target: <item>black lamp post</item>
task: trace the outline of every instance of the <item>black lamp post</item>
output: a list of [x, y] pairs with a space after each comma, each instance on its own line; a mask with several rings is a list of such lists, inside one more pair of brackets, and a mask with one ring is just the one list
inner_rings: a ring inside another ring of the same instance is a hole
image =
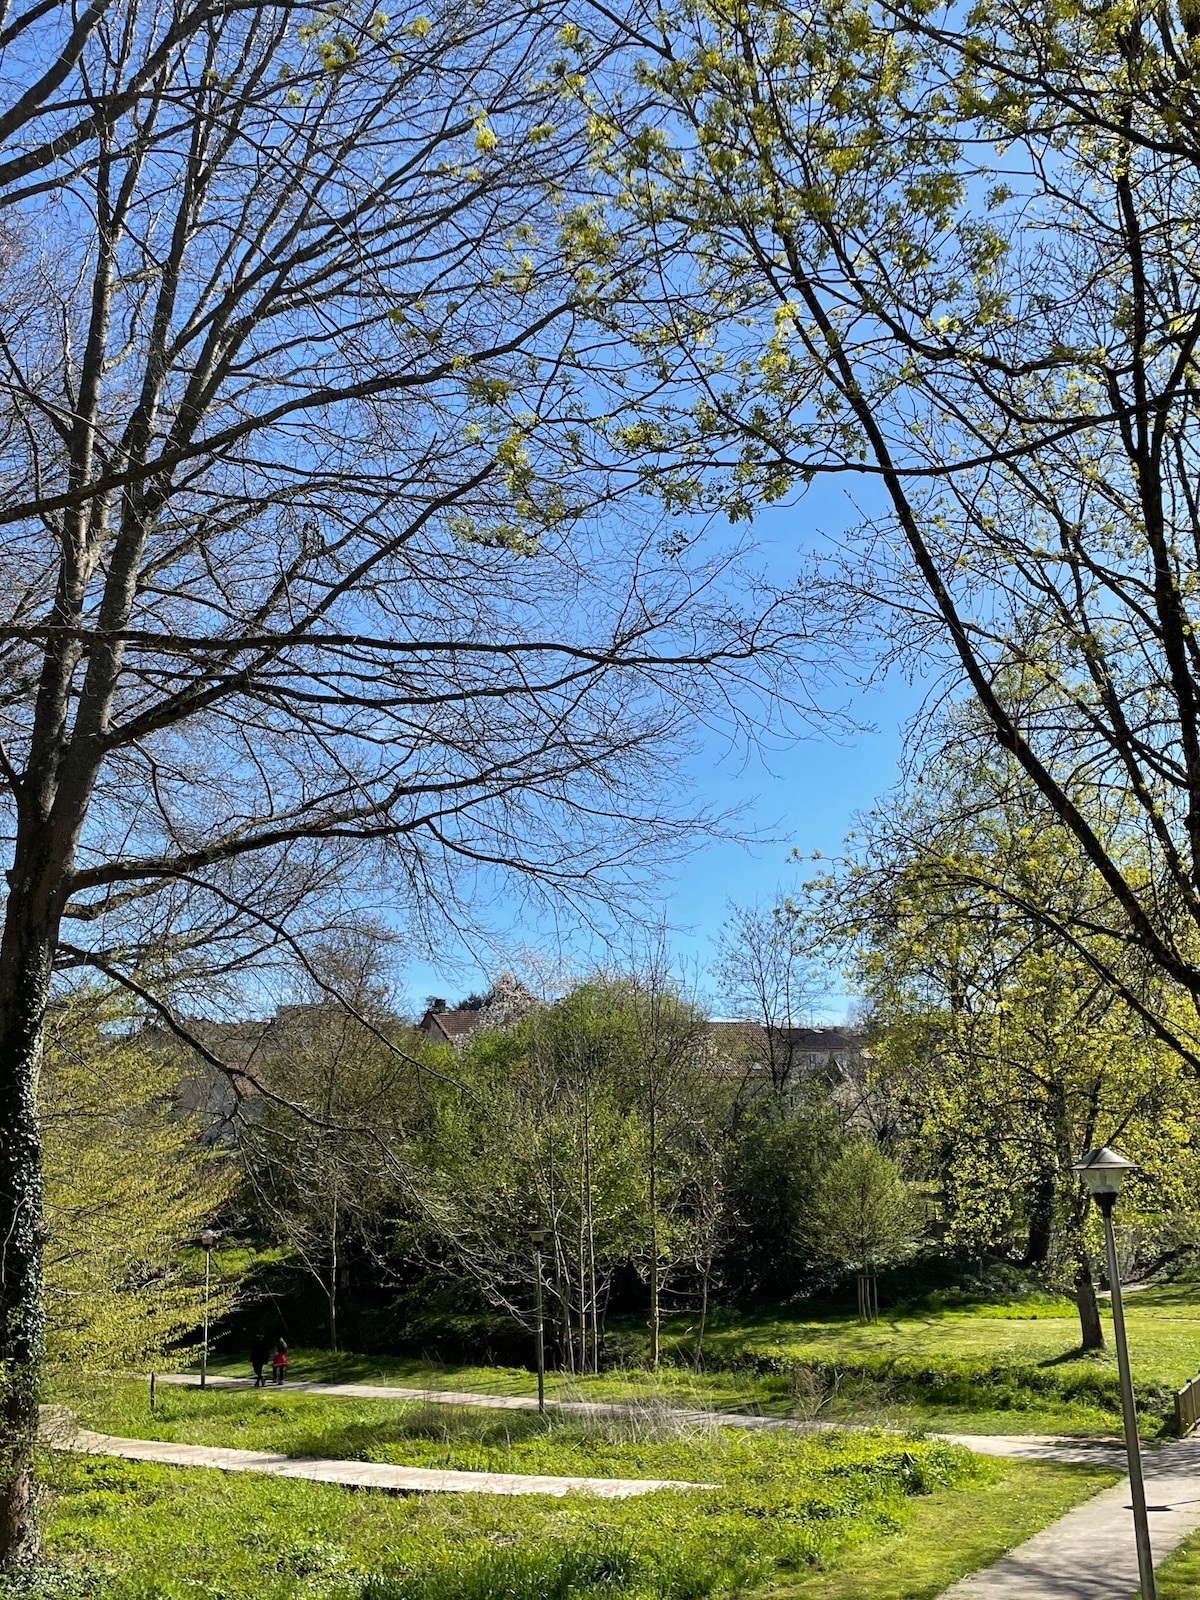
[[201, 1363], [200, 1388], [206, 1388], [209, 1347], [209, 1314], [211, 1254], [213, 1246], [220, 1237], [220, 1231], [206, 1229], [198, 1236], [205, 1251], [205, 1277], [204, 1300], [203, 1341]]
[[535, 1264], [535, 1322], [538, 1389], [538, 1414], [545, 1415], [545, 1368], [542, 1263], [542, 1247], [550, 1231], [540, 1223], [530, 1223], [527, 1231], [534, 1250]]
[[1123, 1312], [1123, 1304], [1113, 1222], [1113, 1210], [1124, 1177], [1138, 1168], [1111, 1148], [1103, 1147], [1086, 1152], [1073, 1169], [1079, 1174], [1101, 1212], [1104, 1221], [1107, 1263], [1120, 1384], [1142, 1600], [1155, 1600], [1156, 1592], [1136, 1413]]

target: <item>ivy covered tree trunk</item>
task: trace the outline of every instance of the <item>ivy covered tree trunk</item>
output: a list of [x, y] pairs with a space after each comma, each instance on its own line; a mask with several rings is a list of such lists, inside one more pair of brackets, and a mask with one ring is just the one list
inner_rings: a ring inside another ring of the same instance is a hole
[[0, 1569], [32, 1564], [38, 1552], [34, 1473], [40, 1367], [43, 1344], [42, 1267], [42, 1175], [36, 1092], [50, 963], [48, 942], [20, 936], [10, 915], [0, 947]]

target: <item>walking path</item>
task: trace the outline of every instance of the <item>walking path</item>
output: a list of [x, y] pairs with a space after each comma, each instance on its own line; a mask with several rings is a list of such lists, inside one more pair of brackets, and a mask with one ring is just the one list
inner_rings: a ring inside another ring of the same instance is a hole
[[[1138, 1588], [1138, 1570], [1127, 1480], [1094, 1497], [1046, 1528], [988, 1568], [961, 1580], [944, 1594], [941, 1600], [1129, 1600]], [[1145, 1470], [1152, 1547], [1156, 1565], [1200, 1525], [1200, 1440], [1187, 1440], [1146, 1455]]]
[[[314, 1381], [289, 1381], [281, 1386], [289, 1392], [325, 1394], [351, 1398], [388, 1399], [514, 1410], [536, 1410], [538, 1405], [536, 1397], [404, 1387], [393, 1385], [356, 1383], [333, 1383]], [[625, 1415], [632, 1409], [629, 1403], [612, 1402], [565, 1401], [547, 1399], [547, 1409], [598, 1415]], [[254, 1388], [254, 1379], [208, 1375], [207, 1387], [225, 1389]], [[199, 1377], [194, 1374], [159, 1374], [156, 1383], [199, 1387]], [[772, 1422], [776, 1419], [740, 1418], [734, 1424]], [[714, 1413], [697, 1411], [686, 1415], [711, 1417]], [[276, 1387], [268, 1381], [267, 1388]]]
[[475, 1493], [495, 1495], [540, 1495], [561, 1496], [578, 1491], [606, 1499], [620, 1499], [664, 1489], [709, 1488], [713, 1485], [651, 1479], [617, 1479], [489, 1473], [418, 1468], [379, 1463], [290, 1456], [274, 1453], [159, 1441], [122, 1438], [74, 1428], [57, 1418], [46, 1430], [47, 1441], [58, 1449], [171, 1465], [211, 1468], [226, 1471], [248, 1471], [403, 1493]]
[[[1118, 1442], [1055, 1436], [1023, 1436], [935, 1434], [939, 1437], [985, 1455], [1125, 1467], [1124, 1449]], [[536, 1397], [415, 1388], [378, 1384], [304, 1382], [286, 1383], [288, 1392], [324, 1394], [352, 1398], [386, 1399], [448, 1405], [531, 1411], [538, 1409]], [[770, 1429], [817, 1431], [842, 1425], [707, 1409], [671, 1408], [673, 1420], [739, 1429]], [[638, 1402], [607, 1402], [547, 1400], [547, 1409], [567, 1414], [616, 1417], [637, 1414]], [[209, 1376], [208, 1387], [224, 1389], [253, 1388], [253, 1379]], [[161, 1375], [156, 1382], [198, 1387], [200, 1379], [192, 1374]]]

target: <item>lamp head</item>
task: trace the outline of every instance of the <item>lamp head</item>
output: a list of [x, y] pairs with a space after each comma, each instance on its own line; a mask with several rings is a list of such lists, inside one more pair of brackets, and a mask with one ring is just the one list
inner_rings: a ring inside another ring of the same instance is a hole
[[534, 1246], [539, 1247], [543, 1244], [549, 1235], [550, 1231], [546, 1226], [538, 1222], [530, 1222], [527, 1226], [528, 1237]]
[[206, 1250], [210, 1250], [221, 1236], [220, 1230], [206, 1229], [200, 1233], [199, 1238], [201, 1243]]
[[1109, 1197], [1115, 1198], [1126, 1175], [1139, 1169], [1136, 1163], [1131, 1162], [1109, 1147], [1099, 1147], [1085, 1153], [1072, 1169], [1079, 1175], [1093, 1197], [1099, 1199]]

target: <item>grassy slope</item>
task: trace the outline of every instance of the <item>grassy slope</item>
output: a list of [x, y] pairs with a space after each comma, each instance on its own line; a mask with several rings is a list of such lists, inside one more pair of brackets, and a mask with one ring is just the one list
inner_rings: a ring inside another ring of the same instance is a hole
[[[990, 1359], [1007, 1356], [1040, 1361], [1063, 1359], [1079, 1348], [1079, 1321], [1072, 1303], [1057, 1297], [1031, 1296], [1016, 1300], [889, 1312], [885, 1309], [878, 1324], [866, 1327], [849, 1316], [803, 1320], [766, 1312], [744, 1316], [715, 1318], [707, 1343], [714, 1358], [744, 1349], [789, 1349], [804, 1359], [845, 1358], [884, 1352], [914, 1356]], [[1135, 1376], [1167, 1379], [1177, 1384], [1194, 1375], [1200, 1360], [1200, 1284], [1181, 1282], [1141, 1289], [1126, 1297], [1126, 1319]]]
[[[877, 1420], [898, 1425], [924, 1425], [960, 1432], [1119, 1433], [1112, 1355], [1083, 1358], [1078, 1355], [1078, 1321], [1071, 1303], [1045, 1295], [1013, 1300], [885, 1312], [879, 1323], [869, 1329], [847, 1315], [803, 1319], [772, 1312], [715, 1317], [708, 1343], [709, 1368], [700, 1374], [682, 1361], [653, 1375], [630, 1367], [579, 1380], [549, 1375], [550, 1396], [621, 1400], [659, 1394], [681, 1403], [788, 1413], [794, 1406], [790, 1378], [782, 1369], [794, 1362], [819, 1363], [846, 1373], [825, 1413], [832, 1418]], [[1128, 1297], [1127, 1318], [1135, 1377], [1140, 1383], [1177, 1386], [1200, 1365], [1200, 1286], [1184, 1283], [1151, 1287]], [[294, 1350], [291, 1371], [295, 1376], [532, 1395], [536, 1383], [531, 1372], [510, 1368], [444, 1368], [404, 1359], [349, 1356]], [[1004, 1383], [1004, 1368], [1032, 1367], [1048, 1384], [1066, 1391], [1102, 1378], [1110, 1389], [1107, 1404], [1098, 1404], [1086, 1394], [1035, 1394], [1024, 1381]], [[911, 1377], [913, 1367], [934, 1371], [983, 1366], [996, 1368], [984, 1382], [956, 1392], [935, 1392], [923, 1376]], [[687, 1346], [686, 1324], [678, 1321], [667, 1329], [668, 1349], [674, 1336], [681, 1355]], [[246, 1374], [246, 1359], [224, 1358], [213, 1369]], [[1157, 1416], [1147, 1418], [1146, 1433], [1158, 1432], [1161, 1396]], [[903, 1379], [890, 1370], [894, 1362], [909, 1371]], [[779, 1372], [754, 1370], [775, 1364]]]

